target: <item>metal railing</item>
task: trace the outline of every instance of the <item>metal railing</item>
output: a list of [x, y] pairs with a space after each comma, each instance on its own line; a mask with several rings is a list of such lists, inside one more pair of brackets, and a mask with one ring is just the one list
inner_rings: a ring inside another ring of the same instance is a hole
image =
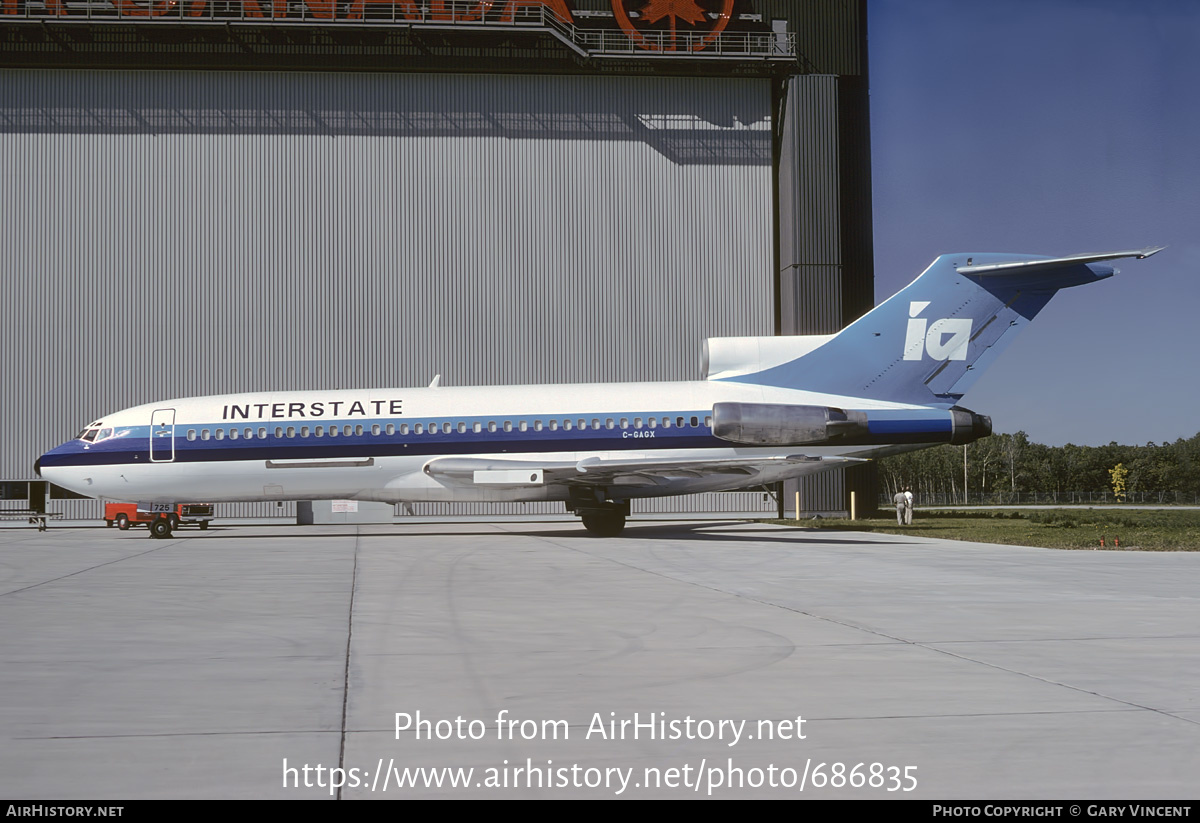
[[502, 0], [447, 0], [435, 2], [412, 0], [0, 0], [0, 21], [18, 19], [75, 23], [127, 23], [153, 25], [167, 22], [193, 24], [229, 23], [340, 26], [370, 25], [410, 28], [463, 30], [523, 30], [549, 33], [582, 55], [591, 57], [794, 60], [798, 51], [795, 32], [695, 32], [639, 31], [633, 36], [620, 29], [583, 29], [560, 17], [547, 5], [510, 7]]

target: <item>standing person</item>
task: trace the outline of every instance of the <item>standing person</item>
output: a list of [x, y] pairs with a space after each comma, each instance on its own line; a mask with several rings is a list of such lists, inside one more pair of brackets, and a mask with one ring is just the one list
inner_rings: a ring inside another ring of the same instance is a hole
[[893, 497], [893, 501], [896, 507], [897, 525], [904, 525], [906, 506], [906, 500], [904, 492], [900, 489]]
[[914, 499], [910, 487], [905, 487], [903, 493], [905, 501], [904, 512], [904, 525], [911, 525], [913, 513], [913, 501]]

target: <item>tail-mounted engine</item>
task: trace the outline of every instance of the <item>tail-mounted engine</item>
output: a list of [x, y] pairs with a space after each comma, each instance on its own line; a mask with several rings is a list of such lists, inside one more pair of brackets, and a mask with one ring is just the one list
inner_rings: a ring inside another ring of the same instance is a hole
[[720, 402], [713, 406], [713, 434], [718, 438], [738, 444], [755, 446], [854, 445], [897, 443], [927, 444], [946, 443], [960, 445], [991, 435], [991, 418], [957, 407], [948, 410], [932, 409], [913, 409], [858, 411], [822, 406]]
[[867, 442], [870, 433], [866, 413], [818, 406], [721, 402], [713, 406], [713, 433], [716, 437], [736, 443], [751, 445], [808, 445]]

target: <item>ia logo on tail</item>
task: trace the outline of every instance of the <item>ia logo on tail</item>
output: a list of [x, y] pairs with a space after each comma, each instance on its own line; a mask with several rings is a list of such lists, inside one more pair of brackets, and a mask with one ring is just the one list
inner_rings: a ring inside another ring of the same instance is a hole
[[973, 321], [969, 318], [953, 319], [949, 318], [937, 319], [930, 324], [928, 320], [917, 316], [930, 304], [930, 301], [912, 301], [910, 305], [903, 360], [921, 360], [926, 353], [935, 360], [966, 360]]

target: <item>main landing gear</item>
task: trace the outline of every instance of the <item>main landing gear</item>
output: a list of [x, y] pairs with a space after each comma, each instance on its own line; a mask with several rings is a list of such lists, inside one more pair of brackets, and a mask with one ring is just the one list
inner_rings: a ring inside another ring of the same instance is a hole
[[630, 511], [629, 500], [612, 502], [600, 500], [571, 500], [567, 505], [572, 512], [579, 515], [585, 528], [590, 534], [600, 537], [615, 537], [621, 534]]

